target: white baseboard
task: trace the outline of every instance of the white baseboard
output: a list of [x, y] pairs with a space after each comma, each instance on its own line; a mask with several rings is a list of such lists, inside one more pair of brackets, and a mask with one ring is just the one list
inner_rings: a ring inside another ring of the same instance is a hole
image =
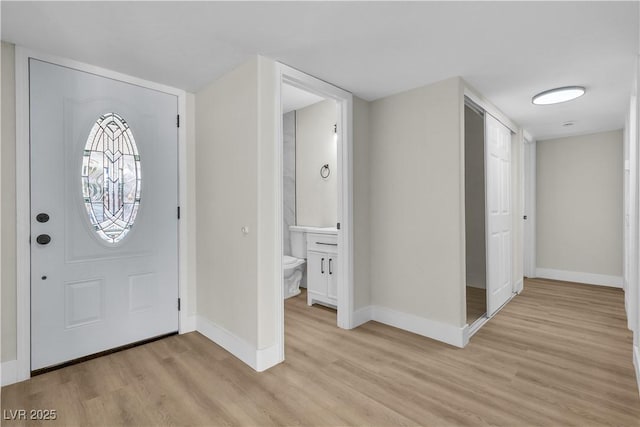
[[638, 382], [638, 390], [640, 394], [640, 347], [638, 346], [634, 346], [633, 349], [633, 361], [635, 369], [637, 384]]
[[183, 334], [191, 332], [196, 331], [197, 327], [197, 316], [195, 315], [188, 315], [185, 320], [184, 324], [180, 324], [179, 331], [180, 334]]
[[17, 367], [17, 360], [9, 360], [11, 361], [2, 362], [0, 367], [1, 385], [4, 386], [12, 384], [18, 382]]
[[411, 332], [455, 346], [463, 348], [466, 344], [465, 335], [465, 327], [458, 327], [425, 318], [379, 306], [371, 306], [371, 319], [381, 323]]
[[411, 332], [455, 346], [460, 347], [464, 347], [468, 342], [468, 325], [461, 327], [457, 327], [447, 324], [380, 306], [371, 305], [357, 309], [353, 314], [353, 329], [371, 320]]
[[517, 281], [514, 287], [514, 292], [518, 293], [519, 294], [522, 292], [523, 288], [523, 280], [521, 277], [521, 279]]
[[542, 268], [536, 268], [536, 277], [557, 280], [574, 282], [588, 284], [622, 288], [623, 280], [621, 276], [616, 276], [579, 272]]
[[467, 283], [466, 286], [481, 289], [486, 289], [486, 286], [482, 286], [475, 283]]
[[486, 315], [481, 317], [469, 325], [469, 324], [465, 325], [463, 330], [464, 338], [464, 345], [466, 346], [473, 335], [480, 330], [480, 328], [490, 319]]
[[371, 306], [367, 306], [356, 310], [353, 314], [353, 323], [352, 327], [355, 328], [371, 320], [372, 320], [372, 313]]
[[254, 369], [259, 372], [262, 372], [282, 362], [283, 358], [276, 343], [273, 345], [264, 349], [260, 349], [256, 351], [256, 365]]
[[201, 316], [197, 316], [196, 326], [198, 331], [209, 339], [222, 347], [230, 353], [258, 372], [261, 372], [283, 361], [280, 353], [276, 345], [263, 349], [259, 350], [249, 343], [227, 330], [215, 324], [209, 320]]

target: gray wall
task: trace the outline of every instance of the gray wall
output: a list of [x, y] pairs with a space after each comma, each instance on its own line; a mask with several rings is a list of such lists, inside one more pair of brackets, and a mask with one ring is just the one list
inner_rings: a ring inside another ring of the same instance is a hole
[[[334, 130], [337, 119], [337, 109], [336, 102], [332, 100], [325, 100], [296, 111], [296, 220], [298, 225], [325, 227], [335, 227], [337, 222], [337, 147]], [[320, 175], [320, 170], [323, 164], [329, 164], [331, 174], [324, 180]]]
[[[275, 100], [276, 63], [263, 57], [255, 57], [196, 93], [196, 141], [197, 153], [196, 168], [197, 222], [197, 309], [199, 325], [221, 328], [241, 339], [251, 348], [260, 350], [274, 346], [278, 327], [275, 322], [275, 312], [280, 303], [277, 299], [282, 284], [275, 281], [275, 262], [281, 253], [276, 251], [275, 200], [276, 165], [273, 160], [275, 156]], [[244, 227], [249, 227], [246, 235], [240, 230]]]
[[580, 136], [538, 141], [536, 154], [537, 166], [536, 192], [537, 206], [536, 238], [537, 242], [537, 268], [617, 276], [622, 276], [622, 259], [623, 177], [623, 134], [622, 129], [608, 132]]
[[15, 154], [15, 51], [13, 45], [2, 42], [1, 49], [2, 60], [1, 65], [1, 115], [0, 174], [2, 201], [1, 205], [0, 222], [2, 240], [0, 269], [2, 313], [1, 317], [2, 325], [1, 361], [5, 362], [16, 358], [17, 337], [16, 310], [16, 207]]
[[485, 221], [485, 166], [484, 143], [484, 117], [465, 106], [465, 182], [466, 264], [466, 285], [486, 289], [486, 256]]
[[370, 155], [372, 147], [370, 129], [370, 117], [371, 103], [358, 98], [354, 96], [353, 101], [353, 196], [354, 210], [353, 214], [354, 222], [354, 267], [355, 297], [354, 308], [357, 309], [371, 305], [371, 236], [374, 231], [371, 227], [371, 162]]
[[296, 224], [296, 129], [296, 112], [292, 111], [283, 115], [283, 253], [286, 255], [291, 255], [291, 247], [289, 226]]
[[[197, 228], [199, 232], [197, 242], [197, 275], [198, 291], [197, 312], [203, 318], [223, 328], [256, 347], [258, 339], [257, 324], [257, 274], [258, 183], [257, 166], [258, 161], [257, 144], [258, 126], [257, 107], [258, 100], [257, 81], [257, 61], [253, 59], [196, 93], [196, 160]], [[250, 231], [246, 237], [240, 230], [247, 225]]]
[[371, 295], [373, 304], [459, 327], [464, 326], [464, 223], [462, 105], [462, 82], [458, 77], [371, 102], [370, 115], [371, 143], [370, 160], [371, 196]]

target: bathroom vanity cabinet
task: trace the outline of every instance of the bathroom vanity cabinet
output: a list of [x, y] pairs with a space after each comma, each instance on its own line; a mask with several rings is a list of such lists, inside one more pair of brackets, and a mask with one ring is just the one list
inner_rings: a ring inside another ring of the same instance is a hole
[[307, 233], [307, 304], [310, 305], [317, 303], [333, 307], [337, 307], [337, 290], [338, 276], [337, 272], [338, 264], [337, 235], [329, 234], [321, 234]]

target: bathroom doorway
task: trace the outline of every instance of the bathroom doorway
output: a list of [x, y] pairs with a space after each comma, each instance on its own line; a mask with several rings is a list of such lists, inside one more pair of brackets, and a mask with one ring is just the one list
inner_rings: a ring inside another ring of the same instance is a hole
[[352, 95], [342, 90], [284, 65], [280, 65], [279, 95], [280, 105], [278, 120], [278, 175], [281, 179], [280, 192], [277, 202], [279, 213], [280, 262], [282, 306], [280, 317], [282, 349], [284, 355], [284, 331], [285, 309], [297, 310], [298, 314], [305, 312], [334, 316], [332, 321], [340, 328], [351, 329], [353, 322], [353, 234], [352, 230], [351, 137]]
[[284, 282], [283, 292], [285, 300], [292, 298], [303, 298], [309, 307], [318, 304], [337, 310], [338, 245], [337, 192], [337, 134], [338, 106], [335, 100], [323, 97], [284, 82], [282, 86], [283, 170], [283, 267]]
[[486, 316], [486, 276], [486, 267], [487, 263], [486, 246], [485, 163], [485, 124], [484, 111], [466, 98], [464, 111], [465, 163], [465, 225], [466, 259], [466, 323], [470, 325]]

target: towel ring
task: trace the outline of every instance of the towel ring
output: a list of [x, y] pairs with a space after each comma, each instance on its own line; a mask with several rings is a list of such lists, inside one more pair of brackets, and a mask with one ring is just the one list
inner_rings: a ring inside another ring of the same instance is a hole
[[327, 179], [329, 177], [330, 173], [330, 171], [329, 164], [326, 164], [322, 166], [320, 170], [320, 175], [323, 179]]

